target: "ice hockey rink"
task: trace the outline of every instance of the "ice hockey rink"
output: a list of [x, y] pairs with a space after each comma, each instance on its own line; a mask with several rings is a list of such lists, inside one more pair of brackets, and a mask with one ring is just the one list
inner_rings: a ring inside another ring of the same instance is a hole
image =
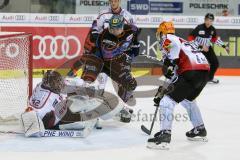
[[[198, 98], [198, 102], [203, 116], [208, 133], [209, 142], [191, 142], [186, 139], [185, 132], [193, 128], [187, 118], [186, 120], [186, 111], [179, 104], [175, 110], [175, 118], [172, 133], [172, 138], [171, 147], [169, 151], [151, 150], [146, 148], [146, 144], [148, 136], [143, 133], [139, 127], [143, 124], [149, 127], [151, 122], [149, 116], [153, 113], [155, 109], [152, 101], [153, 97], [141, 98], [136, 98], [136, 106], [132, 107], [135, 113], [135, 116], [130, 124], [124, 124], [113, 120], [102, 122], [103, 130], [94, 130], [91, 135], [86, 138], [62, 138], [58, 137], [42, 138], [26, 138], [21, 135], [0, 134], [0, 150], [1, 160], [17, 160], [21, 159], [28, 160], [44, 159], [49, 158], [58, 160], [63, 159], [109, 160], [152, 160], [161, 159], [174, 160], [178, 159], [191, 160], [211, 160], [215, 159], [220, 160], [239, 160], [240, 131], [239, 127], [240, 121], [240, 104], [239, 99], [240, 81], [240, 77], [218, 77], [220, 80], [220, 84], [208, 84], [201, 94]], [[136, 91], [140, 92], [157, 88], [157, 86], [146, 85], [138, 87]], [[107, 91], [113, 92], [113, 86], [109, 79], [107, 87]], [[159, 121], [158, 120], [153, 130], [158, 132], [159, 126]], [[34, 85], [40, 80], [35, 78]], [[153, 77], [146, 77], [150, 79]]]

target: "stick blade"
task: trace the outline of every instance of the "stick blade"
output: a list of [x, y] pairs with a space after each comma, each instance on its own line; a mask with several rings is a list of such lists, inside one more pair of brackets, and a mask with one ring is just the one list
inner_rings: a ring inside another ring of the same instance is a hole
[[149, 131], [144, 125], [141, 125], [141, 130], [145, 133], [149, 135], [151, 135], [150, 129]]

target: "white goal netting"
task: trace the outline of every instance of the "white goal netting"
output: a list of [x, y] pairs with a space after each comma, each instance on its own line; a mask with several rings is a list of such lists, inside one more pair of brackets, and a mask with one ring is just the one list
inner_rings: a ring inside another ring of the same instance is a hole
[[32, 35], [24, 33], [8, 32], [0, 32], [0, 130], [9, 130], [13, 131], [11, 124], [15, 124], [18, 126], [20, 114], [24, 111], [27, 106], [28, 102], [28, 98], [31, 93], [32, 87], [32, 55], [31, 51]]

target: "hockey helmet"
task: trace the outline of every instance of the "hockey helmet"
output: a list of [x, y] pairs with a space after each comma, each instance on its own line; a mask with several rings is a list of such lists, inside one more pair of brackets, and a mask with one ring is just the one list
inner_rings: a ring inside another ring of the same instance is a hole
[[162, 21], [164, 22], [160, 23], [156, 33], [156, 37], [159, 42], [160, 40], [162, 35], [171, 34], [175, 34], [175, 30], [174, 25], [172, 21], [166, 22], [167, 21]]
[[175, 34], [175, 30], [174, 25], [172, 21], [168, 22], [165, 21], [161, 23], [160, 24], [157, 30], [158, 33], [167, 34]]
[[59, 94], [63, 88], [64, 86], [64, 82], [63, 78], [60, 73], [56, 71], [48, 70], [44, 75], [42, 81], [42, 86], [51, 91], [57, 94]]
[[124, 23], [124, 19], [122, 15], [113, 15], [109, 21], [109, 25], [110, 29], [123, 29]]

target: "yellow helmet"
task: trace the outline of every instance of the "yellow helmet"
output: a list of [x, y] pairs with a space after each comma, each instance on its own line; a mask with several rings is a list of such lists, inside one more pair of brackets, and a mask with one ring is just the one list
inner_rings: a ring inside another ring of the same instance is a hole
[[165, 22], [160, 23], [159, 28], [158, 26], [157, 33], [160, 34], [161, 33], [166, 35], [167, 34], [175, 34], [175, 30], [173, 22], [169, 22], [163, 21]]

